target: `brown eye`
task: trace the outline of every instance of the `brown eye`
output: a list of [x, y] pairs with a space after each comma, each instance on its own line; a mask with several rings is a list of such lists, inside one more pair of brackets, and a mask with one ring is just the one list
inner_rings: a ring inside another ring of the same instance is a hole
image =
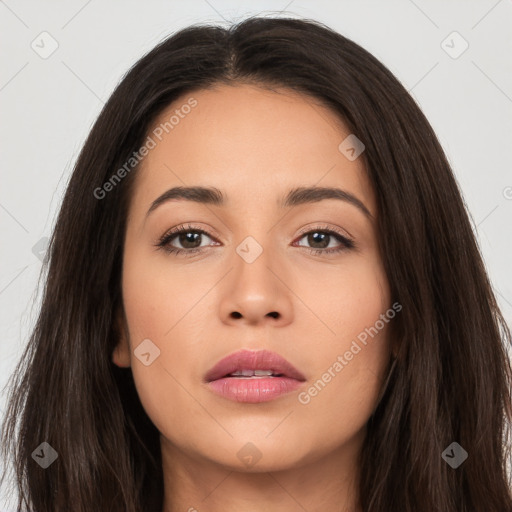
[[309, 247], [299, 243], [299, 247], [304, 247], [317, 254], [324, 253], [335, 253], [355, 247], [355, 243], [346, 237], [330, 229], [314, 229], [302, 234], [299, 241], [305, 239]]
[[193, 249], [199, 247], [201, 243], [201, 238], [204, 234], [197, 232], [190, 232], [186, 233], [181, 233], [171, 238], [176, 239], [183, 248], [188, 249]]
[[[204, 240], [205, 237], [211, 240], [213, 240], [206, 231], [190, 226], [179, 226], [178, 228], [174, 228], [163, 235], [156, 244], [157, 247], [162, 249], [169, 253], [183, 253], [181, 252], [192, 254], [202, 251], [206, 246], [201, 244]], [[211, 243], [207, 245], [212, 245]]]

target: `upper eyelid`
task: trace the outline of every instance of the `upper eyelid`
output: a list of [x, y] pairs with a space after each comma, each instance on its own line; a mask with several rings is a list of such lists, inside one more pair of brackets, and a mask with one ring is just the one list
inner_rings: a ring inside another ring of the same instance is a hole
[[326, 232], [340, 236], [348, 239], [352, 241], [355, 238], [346, 231], [340, 228], [335, 228], [327, 226], [322, 226], [318, 225], [320, 226], [308, 227], [304, 228], [299, 231], [299, 236], [303, 236], [309, 233], [316, 231], [322, 232]]
[[212, 237], [219, 238], [219, 236], [215, 232], [212, 234], [210, 229], [203, 228], [195, 226], [190, 226], [187, 222], [187, 225], [180, 225], [169, 229], [169, 230], [165, 231], [161, 238], [173, 235], [173, 236], [177, 235], [181, 233], [193, 231], [202, 233], [212, 238]]

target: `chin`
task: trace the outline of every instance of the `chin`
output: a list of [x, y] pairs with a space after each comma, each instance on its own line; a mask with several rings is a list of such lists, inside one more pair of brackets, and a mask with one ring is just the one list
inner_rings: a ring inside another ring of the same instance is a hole
[[284, 446], [273, 441], [248, 441], [245, 436], [242, 441], [230, 440], [222, 453], [212, 453], [207, 456], [211, 461], [222, 466], [230, 471], [253, 473], [284, 471], [297, 468], [308, 463], [309, 460], [314, 458], [311, 453], [301, 452], [297, 450], [298, 443], [294, 442], [289, 446]]

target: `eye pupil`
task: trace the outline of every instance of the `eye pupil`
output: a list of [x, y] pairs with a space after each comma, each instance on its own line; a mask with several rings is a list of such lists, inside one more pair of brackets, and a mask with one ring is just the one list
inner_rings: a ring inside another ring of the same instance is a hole
[[314, 232], [308, 235], [308, 242], [312, 245], [320, 243], [320, 247], [314, 247], [317, 248], [324, 248], [328, 247], [328, 239], [330, 235], [324, 233]]
[[[191, 232], [186, 232], [188, 233], [183, 233], [179, 235], [179, 241], [183, 248], [196, 248], [200, 246], [200, 242], [201, 233]], [[194, 245], [188, 245], [190, 242]], [[195, 242], [199, 242], [198, 244], [194, 244]]]

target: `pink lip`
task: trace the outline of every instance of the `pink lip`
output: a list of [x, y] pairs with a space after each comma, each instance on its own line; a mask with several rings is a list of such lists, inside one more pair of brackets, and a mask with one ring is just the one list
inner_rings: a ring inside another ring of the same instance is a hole
[[[254, 351], [248, 350], [239, 350], [222, 359], [206, 373], [205, 380], [211, 390], [224, 397], [238, 402], [255, 403], [263, 402], [275, 399], [300, 387], [306, 379], [294, 366], [278, 354], [267, 350]], [[280, 376], [270, 377], [247, 378], [239, 377], [228, 377], [231, 373], [243, 370], [269, 370]]]

